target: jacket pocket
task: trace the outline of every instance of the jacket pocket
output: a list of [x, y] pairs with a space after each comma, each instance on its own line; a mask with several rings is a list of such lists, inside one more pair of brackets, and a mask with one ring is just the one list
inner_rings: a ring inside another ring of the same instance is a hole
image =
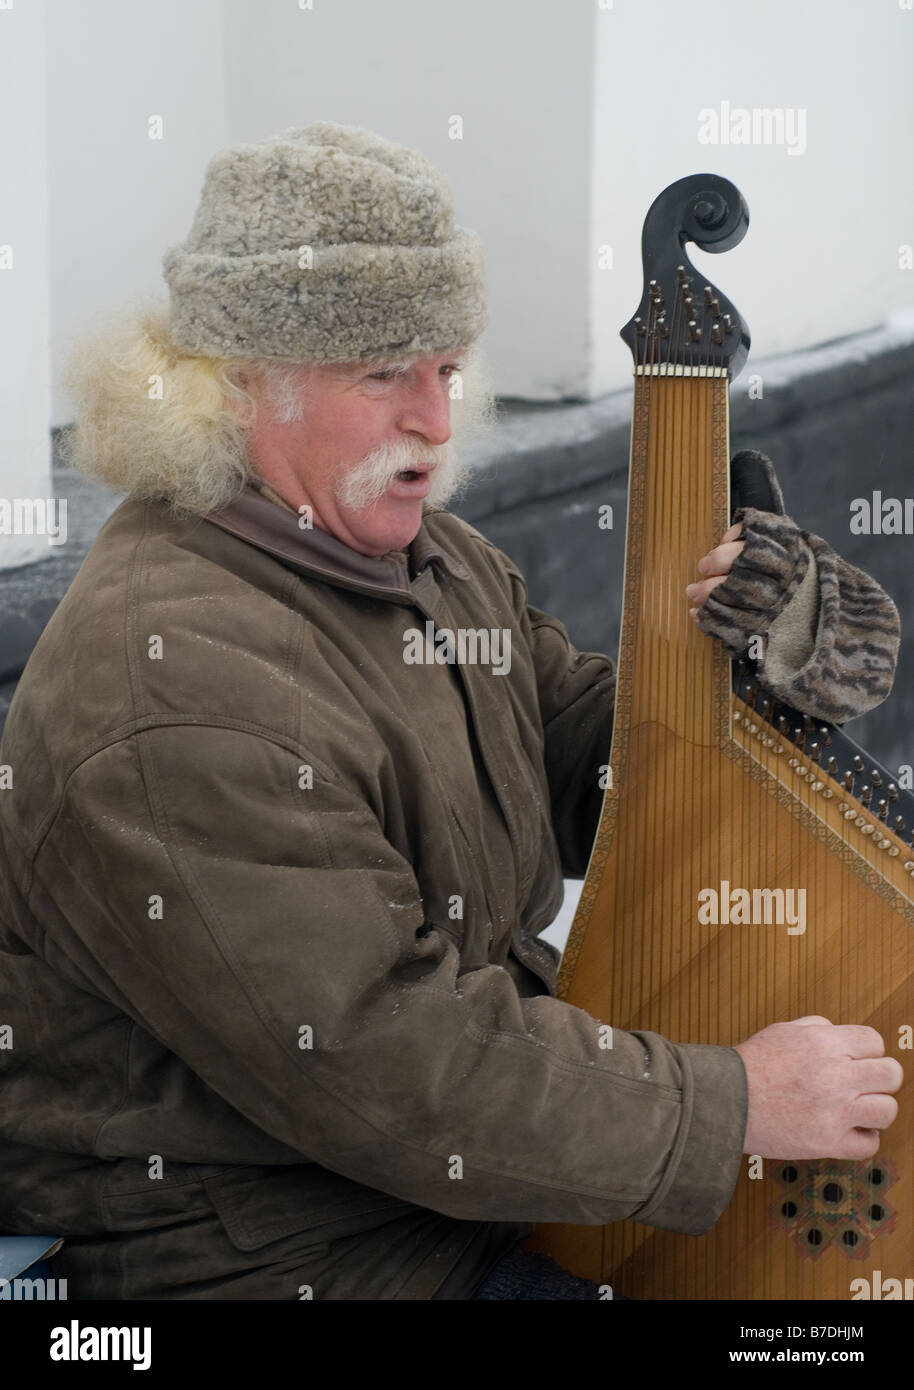
[[229, 1240], [240, 1250], [251, 1251], [290, 1236], [308, 1236], [305, 1247], [324, 1244], [380, 1226], [402, 1214], [417, 1210], [413, 1204], [361, 1185], [314, 1163], [290, 1168], [247, 1166], [202, 1179], [204, 1186]]

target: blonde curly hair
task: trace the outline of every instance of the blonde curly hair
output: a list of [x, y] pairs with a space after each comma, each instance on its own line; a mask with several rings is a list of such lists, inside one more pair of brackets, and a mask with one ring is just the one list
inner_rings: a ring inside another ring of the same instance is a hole
[[[65, 367], [64, 383], [76, 407], [76, 421], [62, 432], [57, 446], [61, 462], [131, 498], [164, 498], [176, 513], [205, 513], [232, 502], [256, 474], [248, 450], [248, 431], [257, 414], [257, 402], [246, 388], [253, 374], [262, 380], [272, 413], [280, 422], [306, 418], [314, 370], [307, 364], [277, 359], [231, 359], [191, 355], [176, 346], [171, 335], [168, 304], [140, 299], [90, 329], [72, 348]], [[463, 393], [451, 422], [455, 443], [463, 444], [493, 428], [496, 414], [495, 398], [481, 353], [474, 347], [464, 354]], [[386, 359], [364, 365], [367, 371], [390, 364]], [[397, 363], [409, 363], [423, 354], [397, 356]]]

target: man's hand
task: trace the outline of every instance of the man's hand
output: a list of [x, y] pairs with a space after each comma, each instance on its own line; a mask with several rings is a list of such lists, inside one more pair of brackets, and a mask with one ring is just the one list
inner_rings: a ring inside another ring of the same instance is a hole
[[861, 1161], [873, 1157], [879, 1149], [880, 1132], [896, 1119], [899, 1106], [891, 1094], [901, 1087], [904, 1075], [899, 1061], [886, 1056], [881, 1034], [868, 1026], [834, 1025], [821, 1016], [807, 1016], [790, 1022], [771, 1025], [736, 1046], [747, 1072], [749, 1111], [743, 1152], [775, 1159], [835, 1158]]
[[697, 623], [698, 610], [716, 586], [724, 581], [734, 562], [745, 546], [745, 542], [735, 539], [741, 534], [742, 524], [737, 522], [724, 533], [721, 544], [699, 560], [697, 567], [699, 572], [710, 577], [702, 581], [688, 585], [685, 591], [695, 604], [689, 611], [692, 618]]

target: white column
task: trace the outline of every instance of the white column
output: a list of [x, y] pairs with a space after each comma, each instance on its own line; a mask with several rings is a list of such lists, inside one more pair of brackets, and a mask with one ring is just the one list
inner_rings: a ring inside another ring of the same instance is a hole
[[[46, 17], [44, 0], [0, 0], [0, 219], [0, 451], [0, 569], [26, 564], [55, 554], [46, 523], [46, 505], [51, 498], [49, 415], [50, 409], [47, 90], [46, 75]], [[53, 527], [58, 509], [48, 507]]]

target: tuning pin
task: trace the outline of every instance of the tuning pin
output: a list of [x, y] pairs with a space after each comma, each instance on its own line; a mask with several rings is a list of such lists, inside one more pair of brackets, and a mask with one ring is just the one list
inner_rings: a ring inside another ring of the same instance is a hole
[[855, 772], [862, 772], [864, 769], [864, 765], [862, 760], [859, 755], [855, 755], [852, 760], [852, 766]]
[[894, 820], [893, 824], [896, 834], [901, 835], [905, 828], [905, 820], [899, 815]]
[[882, 784], [882, 779], [878, 769], [872, 769], [871, 780], [874, 787], [880, 787]]
[[888, 801], [885, 799], [880, 799], [877, 806], [877, 817], [882, 820], [887, 820], [888, 806]]
[[834, 756], [829, 756], [826, 767], [826, 769], [830, 775], [834, 776], [838, 771], [838, 765]]
[[820, 754], [820, 747], [819, 743], [814, 741], [810, 746], [808, 753], [809, 756], [812, 761], [818, 763]]
[[763, 718], [769, 721], [771, 712], [771, 703], [768, 699], [764, 699], [761, 708], [760, 712]]
[[713, 301], [713, 292], [710, 285], [704, 285], [704, 303], [706, 307], [710, 307]]
[[819, 733], [821, 740], [824, 746], [827, 747], [831, 745], [831, 738], [829, 730], [827, 726], [820, 726]]
[[777, 727], [780, 734], [787, 736], [787, 725], [788, 721], [784, 715], [779, 715], [777, 721]]
[[899, 799], [899, 791], [896, 785], [893, 782], [889, 782], [887, 790], [887, 794], [890, 801], [895, 801]]
[[644, 336], [647, 330], [640, 316], [635, 316], [634, 323], [636, 327], [636, 331], [639, 336]]
[[689, 333], [689, 342], [695, 342], [700, 341], [701, 337], [701, 333], [697, 326], [695, 319], [689, 321], [688, 325]]
[[728, 336], [733, 330], [733, 325], [731, 317], [729, 314], [724, 314], [722, 320], [725, 330], [725, 332]]
[[851, 770], [844, 773], [843, 783], [848, 792], [853, 792], [854, 784], [854, 774]]
[[794, 740], [801, 749], [805, 746], [806, 730], [805, 728], [797, 727], [794, 730]]
[[859, 794], [859, 799], [864, 806], [869, 807], [872, 799], [872, 788], [868, 785], [864, 785]]
[[711, 338], [712, 342], [718, 345], [723, 343], [724, 339], [724, 335], [719, 323], [720, 322], [716, 322], [712, 325], [711, 332]]

